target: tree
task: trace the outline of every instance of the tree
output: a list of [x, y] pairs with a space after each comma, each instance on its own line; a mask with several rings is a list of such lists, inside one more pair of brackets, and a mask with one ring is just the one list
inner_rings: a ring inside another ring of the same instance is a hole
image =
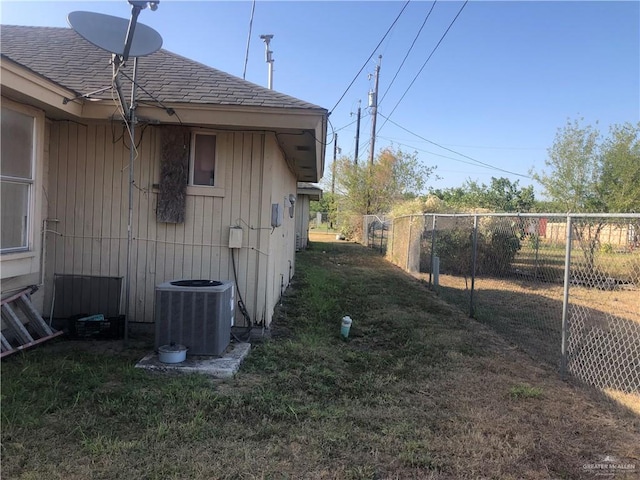
[[611, 126], [610, 135], [603, 143], [601, 147], [601, 159], [602, 163], [601, 176], [601, 194], [608, 211], [625, 213], [640, 212], [640, 121], [635, 127], [630, 123]]
[[468, 180], [463, 187], [455, 187], [444, 189], [432, 189], [429, 193], [442, 201], [447, 205], [455, 209], [472, 208], [476, 201], [476, 199], [471, 197], [471, 193], [467, 188], [467, 183], [471, 180]]
[[621, 125], [613, 125], [610, 129], [609, 136], [602, 140], [599, 131], [591, 126], [581, 126], [577, 119], [558, 130], [553, 146], [549, 150], [549, 157], [546, 161], [547, 172], [531, 172], [533, 177], [544, 187], [546, 196], [562, 211], [586, 213], [608, 212], [627, 213], [640, 210], [640, 123], [634, 125], [628, 122]]
[[[601, 186], [601, 158], [598, 151], [599, 132], [592, 126], [581, 126], [578, 120], [570, 121], [562, 128], [558, 129], [553, 145], [548, 151], [549, 158], [544, 162], [550, 171], [538, 173], [532, 171], [532, 177], [544, 187], [546, 195], [563, 211], [584, 213], [603, 212], [605, 208]], [[579, 242], [586, 262], [586, 274], [590, 277], [594, 274], [595, 255], [599, 242], [600, 233], [605, 224], [603, 220], [590, 220], [573, 224], [576, 238]]]
[[604, 211], [604, 204], [600, 189], [600, 159], [598, 148], [599, 133], [594, 127], [588, 126], [582, 127], [578, 120], [570, 121], [562, 128], [558, 129], [553, 145], [548, 151], [548, 159], [544, 162], [549, 171], [539, 173], [532, 171], [532, 178], [542, 185], [547, 196], [562, 210], [566, 212], [593, 212]]
[[[600, 142], [600, 132], [592, 126], [582, 126], [578, 120], [570, 121], [562, 128], [558, 130], [554, 143], [549, 150], [549, 157], [545, 163], [548, 168], [547, 172], [532, 172], [532, 177], [542, 185], [548, 198], [564, 211], [580, 213], [617, 212], [629, 212], [640, 208], [640, 146], [638, 138], [640, 134], [640, 123], [635, 127], [629, 123], [611, 126], [609, 137]], [[591, 276], [594, 272], [595, 254], [599, 245], [600, 233], [605, 224], [604, 219], [590, 219], [576, 222], [574, 231], [576, 238], [580, 243], [586, 260], [586, 273]]]
[[492, 208], [496, 210], [507, 212], [529, 212], [535, 203], [535, 197], [532, 185], [519, 189], [519, 181], [512, 182], [508, 179], [503, 177], [499, 178], [491, 177], [491, 184], [487, 190], [485, 196], [485, 200], [486, 204], [483, 208]]
[[322, 213], [329, 213], [335, 210], [335, 195], [329, 191], [324, 191], [319, 201], [310, 201], [310, 213], [315, 214], [319, 212]]
[[314, 216], [318, 213], [326, 213], [328, 217], [327, 221], [333, 225], [336, 221], [337, 207], [335, 194], [328, 191], [323, 193], [321, 199], [318, 201], [310, 201], [310, 213], [314, 215]]
[[450, 206], [462, 209], [477, 208], [483, 208], [503, 212], [529, 212], [535, 204], [533, 186], [529, 186], [520, 188], [517, 180], [513, 182], [504, 177], [498, 178], [492, 177], [490, 185], [480, 184], [469, 179], [462, 186], [443, 190], [433, 190], [432, 193]]
[[373, 165], [365, 164], [356, 165], [345, 157], [338, 159], [336, 167], [336, 192], [339, 197], [339, 210], [341, 217], [352, 220], [345, 222], [341, 220], [341, 224], [350, 226], [348, 231], [343, 233], [353, 235], [361, 223], [361, 216], [371, 214], [385, 214], [389, 212], [395, 203], [416, 195], [422, 192], [429, 177], [433, 174], [435, 167], [429, 167], [419, 162], [416, 153], [409, 154], [401, 150], [389, 147], [382, 150], [378, 155]]
[[[610, 211], [625, 212], [640, 212], [640, 122], [634, 127], [631, 123], [626, 123], [620, 126], [614, 125], [610, 130], [610, 137], [602, 144], [602, 194]], [[640, 232], [640, 220], [636, 219], [634, 228], [636, 232]]]

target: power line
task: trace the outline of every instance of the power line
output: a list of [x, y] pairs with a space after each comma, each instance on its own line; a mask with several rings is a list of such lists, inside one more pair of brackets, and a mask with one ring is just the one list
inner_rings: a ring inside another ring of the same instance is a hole
[[395, 144], [411, 148], [417, 151], [426, 153], [435, 156], [443, 158], [452, 160], [457, 162], [474, 166], [482, 168], [487, 168], [492, 169], [494, 168], [482, 165], [478, 165], [477, 163], [437, 153], [410, 145], [393, 139], [389, 137], [378, 136], [379, 138], [383, 138], [390, 141]]
[[[475, 145], [467, 145], [453, 144], [443, 143], [442, 145], [449, 147], [465, 148], [476, 149], [499, 150], [546, 150], [546, 147], [520, 147], [498, 146], [491, 146], [483, 145], [485, 146]], [[385, 137], [381, 135], [377, 135], [382, 138], [399, 143], [402, 141], [413, 141], [411, 140], [398, 138], [394, 139], [389, 137]]]
[[252, 27], [254, 16], [256, 0], [253, 0], [250, 18], [249, 25], [249, 29], [246, 48], [245, 59], [244, 65], [243, 76], [242, 78], [245, 79], [247, 67], [249, 52], [250, 43], [252, 30]]
[[[338, 132], [352, 125], [357, 122], [357, 119], [341, 127], [334, 130], [334, 132]], [[362, 115], [361, 120], [365, 118], [371, 114], [368, 113], [364, 113], [366, 114]]]
[[[436, 51], [463, 10], [470, 0], [466, 0], [446, 30], [443, 34], [438, 42], [415, 76], [405, 91], [392, 110], [389, 116], [393, 115], [393, 114], [398, 106], [404, 98], [423, 70]], [[388, 118], [387, 119], [380, 128], [379, 131], [387, 124]]]
[[367, 65], [378, 49], [385, 39], [389, 34], [410, 2], [412, 0], [407, 0], [400, 12], [378, 44], [374, 49], [371, 54], [364, 63], [351, 82], [339, 99], [332, 109], [329, 111], [329, 115], [331, 114], [343, 99], [358, 77]]
[[[435, 156], [443, 158], [448, 159], [461, 163], [482, 168], [494, 169], [494, 167], [484, 166], [486, 165], [480, 165], [477, 163], [437, 153], [410, 145], [389, 137], [385, 137], [379, 135], [379, 137], [390, 141], [395, 144], [411, 148], [417, 151], [426, 153]], [[463, 171], [459, 173], [464, 173]]]
[[408, 147], [417, 151], [427, 153], [439, 157], [449, 159], [463, 163], [471, 165], [478, 166], [476, 163], [456, 158], [441, 154], [436, 153], [428, 150], [404, 143], [390, 137], [380, 136], [379, 134], [379, 138], [382, 138], [391, 142], [394, 144], [403, 146]]
[[453, 147], [468, 148], [482, 149], [499, 150], [546, 150], [546, 147], [513, 147], [493, 146], [489, 146], [467, 145], [448, 145]]
[[381, 104], [396, 79], [407, 59], [421, 33], [435, 6], [438, 0], [434, 0], [434, 1], [421, 26], [413, 40], [413, 41], [400, 65], [397, 70], [395, 74], [384, 93], [379, 103]]
[[[379, 112], [381, 116], [399, 128], [412, 135], [438, 147], [468, 159], [475, 163], [475, 164], [480, 165], [499, 171], [513, 175], [525, 178], [531, 178], [530, 176], [507, 170], [495, 166], [478, 160], [474, 158], [451, 149], [430, 140], [416, 133], [411, 131], [391, 120], [386, 116]], [[458, 160], [464, 163], [468, 163], [461, 160]]]

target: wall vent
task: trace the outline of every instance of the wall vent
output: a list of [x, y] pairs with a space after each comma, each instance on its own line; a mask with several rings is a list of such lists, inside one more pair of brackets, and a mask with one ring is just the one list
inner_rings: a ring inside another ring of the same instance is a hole
[[155, 291], [155, 317], [156, 329], [155, 348], [172, 343], [188, 346], [188, 355], [210, 355], [219, 356], [223, 354], [230, 342], [230, 331], [234, 321], [234, 309], [235, 295], [233, 283], [208, 280], [174, 280], [157, 285]]

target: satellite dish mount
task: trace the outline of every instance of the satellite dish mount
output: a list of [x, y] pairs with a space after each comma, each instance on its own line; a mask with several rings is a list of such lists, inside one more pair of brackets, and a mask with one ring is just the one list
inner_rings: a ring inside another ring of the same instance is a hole
[[[157, 10], [159, 0], [151, 1], [127, 0], [132, 7], [130, 20], [98, 13], [77, 11], [69, 14], [68, 21], [74, 30], [87, 41], [99, 48], [111, 53], [113, 70], [112, 86], [115, 88], [122, 111], [123, 119], [127, 125], [130, 139], [129, 186], [129, 204], [127, 238], [127, 267], [125, 291], [125, 318], [124, 341], [126, 345], [128, 339], [128, 331], [131, 279], [132, 225], [133, 213], [134, 161], [136, 157], [135, 134], [135, 126], [137, 122], [136, 113], [137, 57], [152, 54], [162, 47], [162, 39], [160, 34], [151, 28], [137, 22], [140, 12], [148, 6], [153, 11]], [[134, 59], [130, 106], [123, 93], [120, 78], [120, 68], [127, 62], [130, 57]], [[89, 98], [90, 93], [79, 97]], [[97, 93], [103, 90], [99, 90], [91, 93]], [[69, 103], [67, 99], [62, 103]]]

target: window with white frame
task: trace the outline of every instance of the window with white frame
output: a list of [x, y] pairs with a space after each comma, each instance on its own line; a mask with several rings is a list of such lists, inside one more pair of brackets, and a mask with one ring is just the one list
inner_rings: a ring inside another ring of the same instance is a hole
[[196, 186], [216, 186], [215, 172], [216, 168], [216, 138], [215, 134], [204, 132], [193, 132], [191, 142], [191, 149], [189, 175], [189, 184]]
[[2, 226], [0, 237], [0, 251], [4, 253], [24, 251], [29, 250], [29, 241], [31, 225], [31, 206], [34, 194], [33, 189], [35, 173], [35, 126], [36, 120], [34, 116], [15, 109], [9, 108], [3, 105], [1, 111], [1, 154], [0, 173], [1, 211], [0, 222]]

